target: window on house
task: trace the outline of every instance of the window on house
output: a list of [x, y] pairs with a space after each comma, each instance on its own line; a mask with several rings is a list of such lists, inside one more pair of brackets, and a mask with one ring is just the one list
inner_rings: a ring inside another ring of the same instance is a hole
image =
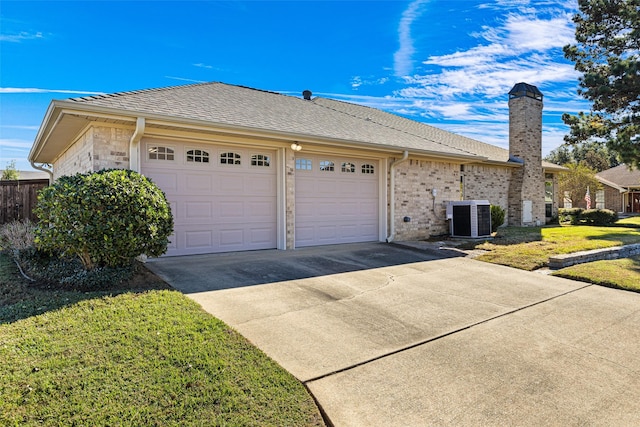
[[259, 154], [255, 154], [251, 156], [251, 165], [254, 166], [258, 166], [269, 167], [270, 165], [270, 157], [267, 155]]
[[362, 174], [374, 174], [375, 169], [374, 166], [375, 165], [367, 164], [363, 164], [361, 170]]
[[334, 162], [330, 161], [321, 161], [320, 164], [320, 171], [334, 171]]
[[235, 165], [240, 165], [241, 163], [241, 155], [237, 153], [231, 152], [225, 152], [220, 154], [220, 164]]
[[342, 172], [351, 173], [355, 173], [355, 166], [353, 163], [347, 162], [343, 162], [341, 168]]
[[300, 158], [296, 158], [295, 166], [296, 170], [312, 170], [312, 161], [309, 159]]
[[554, 191], [553, 178], [553, 174], [545, 174], [545, 216], [549, 218], [553, 216], [553, 207]]
[[188, 150], [186, 154], [186, 158], [187, 162], [205, 163], [209, 163], [209, 153], [205, 151], [197, 149], [191, 149], [193, 150]]
[[148, 158], [151, 160], [167, 160], [174, 161], [174, 149], [170, 147], [160, 146], [148, 146]]

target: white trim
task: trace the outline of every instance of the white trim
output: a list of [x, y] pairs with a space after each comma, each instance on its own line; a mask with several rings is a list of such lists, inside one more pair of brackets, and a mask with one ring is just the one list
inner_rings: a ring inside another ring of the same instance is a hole
[[286, 208], [287, 204], [286, 195], [286, 148], [279, 148], [276, 150], [275, 167], [277, 168], [276, 173], [276, 231], [277, 235], [276, 239], [277, 249], [282, 250], [286, 250], [287, 235], [286, 218]]

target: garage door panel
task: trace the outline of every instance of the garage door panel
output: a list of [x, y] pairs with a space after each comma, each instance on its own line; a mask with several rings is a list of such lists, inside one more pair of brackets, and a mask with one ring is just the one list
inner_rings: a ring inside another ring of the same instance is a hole
[[[312, 170], [296, 170], [296, 208], [295, 225], [296, 247], [327, 244], [374, 241], [378, 240], [378, 189], [377, 162], [327, 156], [301, 155], [300, 157], [311, 160]], [[321, 160], [334, 162], [337, 171], [320, 171], [319, 166]], [[340, 166], [343, 162], [356, 164], [355, 173], [345, 173], [340, 171]], [[375, 173], [362, 173], [362, 164], [373, 165]]]
[[[142, 159], [142, 171], [164, 191], [170, 204], [174, 218], [174, 233], [170, 238], [167, 255], [178, 255], [275, 248], [277, 244], [276, 215], [277, 211], [276, 196], [277, 187], [276, 166], [272, 159], [270, 167], [250, 165], [252, 150], [232, 148], [212, 145], [197, 147], [172, 141], [153, 140], [153, 144], [171, 146], [175, 151], [175, 161], [148, 161], [144, 147]], [[211, 154], [212, 161], [208, 163], [187, 163], [183, 154], [187, 148], [192, 149], [203, 149]], [[242, 161], [240, 165], [219, 164], [219, 154], [223, 152], [235, 152], [241, 155]], [[259, 150], [273, 159], [277, 158], [274, 151]], [[141, 147], [150, 145], [145, 138]]]
[[212, 215], [213, 209], [212, 202], [185, 202], [185, 217], [188, 219], [212, 219]]

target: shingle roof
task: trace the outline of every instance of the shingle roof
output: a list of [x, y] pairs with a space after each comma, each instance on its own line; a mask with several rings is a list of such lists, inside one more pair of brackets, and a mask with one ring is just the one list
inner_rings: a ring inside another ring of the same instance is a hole
[[[478, 157], [478, 161], [509, 162], [508, 150], [465, 137], [422, 123], [369, 107], [318, 97], [308, 100], [267, 91], [215, 82], [74, 98], [68, 100], [77, 103], [117, 109], [139, 114], [153, 114], [175, 119], [199, 120], [213, 124], [289, 133], [313, 137], [328, 138], [362, 144], [367, 144], [426, 153], [439, 153], [443, 155]], [[559, 170], [563, 167], [543, 161], [543, 167]]]
[[111, 108], [142, 114], [164, 115], [168, 117], [200, 120], [215, 124], [267, 130], [325, 138], [429, 152], [435, 152], [457, 156], [473, 156], [468, 151], [408, 133], [399, 133], [396, 129], [329, 108], [321, 104], [282, 94], [220, 83], [199, 84], [69, 99], [78, 103]]
[[624, 164], [622, 164], [613, 168], [597, 173], [595, 178], [600, 178], [623, 188], [636, 187], [634, 188], [640, 187], [640, 170], [636, 169], [630, 170], [628, 166]]

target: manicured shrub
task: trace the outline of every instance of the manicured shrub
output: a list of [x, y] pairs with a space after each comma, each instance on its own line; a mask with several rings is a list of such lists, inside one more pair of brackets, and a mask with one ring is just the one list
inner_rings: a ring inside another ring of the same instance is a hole
[[608, 225], [615, 223], [618, 219], [617, 213], [611, 210], [605, 209], [591, 209], [583, 211], [581, 217], [583, 222], [587, 225], [597, 225], [601, 226]]
[[102, 267], [127, 267], [140, 255], [159, 256], [166, 252], [173, 226], [173, 218], [164, 193], [147, 178], [134, 171], [112, 169], [93, 173], [79, 174], [59, 178], [54, 184], [40, 191], [35, 212], [39, 219], [35, 240], [38, 248], [49, 253], [68, 258], [77, 256], [86, 270]]
[[498, 205], [490, 205], [491, 219], [491, 224], [492, 232], [496, 232], [499, 227], [504, 223], [505, 215], [505, 210]]
[[558, 215], [560, 224], [564, 224], [579, 225], [580, 223], [582, 213], [584, 209], [578, 208], [560, 208], [558, 211]]

